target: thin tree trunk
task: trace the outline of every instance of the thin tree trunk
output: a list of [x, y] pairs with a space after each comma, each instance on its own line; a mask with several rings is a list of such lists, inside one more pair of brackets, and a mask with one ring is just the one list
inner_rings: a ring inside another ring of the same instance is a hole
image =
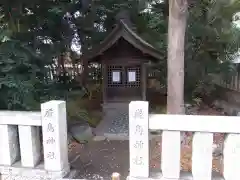
[[167, 110], [168, 114], [185, 114], [184, 103], [184, 54], [185, 34], [188, 11], [188, 4], [187, 0], [169, 0], [169, 14], [168, 37], [168, 58], [167, 63], [168, 61], [168, 87], [167, 106]]

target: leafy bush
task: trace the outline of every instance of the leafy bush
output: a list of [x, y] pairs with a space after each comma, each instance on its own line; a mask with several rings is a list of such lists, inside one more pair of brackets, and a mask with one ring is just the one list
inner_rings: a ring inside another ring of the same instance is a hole
[[201, 98], [205, 97], [209, 97], [216, 89], [215, 85], [211, 77], [207, 77], [209, 78], [203, 79], [198, 81], [196, 85], [194, 91], [193, 89], [192, 95], [194, 98], [197, 97]]
[[42, 91], [42, 85], [44, 81], [44, 65], [41, 61], [32, 51], [28, 46], [16, 41], [9, 40], [0, 44], [0, 105], [0, 109], [21, 110], [31, 110], [37, 108], [35, 104], [39, 104], [40, 99], [37, 95], [38, 90]]

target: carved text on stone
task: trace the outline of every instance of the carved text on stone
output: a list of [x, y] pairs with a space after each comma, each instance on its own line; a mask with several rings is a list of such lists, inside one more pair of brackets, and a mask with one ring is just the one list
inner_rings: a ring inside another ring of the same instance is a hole
[[53, 152], [48, 152], [47, 154], [47, 158], [50, 159], [55, 159], [55, 153]]
[[53, 123], [48, 123], [47, 130], [47, 132], [54, 132], [54, 128], [52, 124]]
[[53, 137], [49, 137], [47, 141], [45, 142], [48, 144], [54, 144], [55, 143], [55, 139]]
[[134, 148], [141, 150], [142, 149], [144, 144], [143, 141], [136, 141], [134, 145]]
[[143, 114], [143, 110], [141, 109], [136, 109], [133, 116], [135, 119], [138, 118], [143, 119], [144, 118]]
[[53, 110], [54, 109], [50, 108], [48, 109], [47, 109], [44, 115], [44, 117], [45, 117], [49, 118], [53, 116]]
[[139, 125], [136, 125], [135, 130], [135, 134], [141, 135], [142, 136], [144, 132], [143, 127]]
[[134, 164], [139, 166], [144, 165], [143, 161], [143, 157], [141, 157], [137, 156], [133, 158], [133, 162]]

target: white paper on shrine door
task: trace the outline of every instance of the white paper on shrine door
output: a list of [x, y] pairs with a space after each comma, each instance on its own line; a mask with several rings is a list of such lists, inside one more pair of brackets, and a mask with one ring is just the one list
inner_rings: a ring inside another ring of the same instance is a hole
[[134, 71], [129, 71], [128, 74], [128, 82], [135, 82], [136, 80], [136, 72]]
[[120, 82], [120, 72], [118, 71], [113, 71], [112, 74], [112, 81], [115, 82]]

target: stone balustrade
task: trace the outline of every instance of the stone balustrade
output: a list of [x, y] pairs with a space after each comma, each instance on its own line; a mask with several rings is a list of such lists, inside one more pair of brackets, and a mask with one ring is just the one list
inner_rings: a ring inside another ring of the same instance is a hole
[[68, 159], [67, 132], [66, 109], [66, 103], [63, 101], [51, 101], [41, 104], [41, 112], [4, 111], [0, 111], [0, 173], [3, 179], [15, 179], [13, 177], [17, 176], [26, 177], [22, 179], [43, 179], [48, 178], [55, 179], [64, 177], [70, 171]]
[[[239, 179], [240, 173], [240, 120], [239, 116], [213, 116], [191, 115], [180, 115], [158, 114], [149, 114], [148, 109], [148, 102], [144, 101], [132, 101], [129, 106], [129, 129], [130, 165], [130, 172], [129, 179], [157, 179], [164, 180], [168, 179], [175, 180], [213, 180], [235, 180]], [[161, 159], [161, 169], [157, 172], [151, 175], [149, 171], [149, 131], [155, 131], [162, 130]], [[213, 133], [225, 133], [226, 135], [223, 151], [223, 176], [217, 177], [213, 176], [212, 172], [213, 144]], [[181, 153], [181, 132], [194, 132], [192, 144], [192, 173], [181, 173], [181, 167], [180, 163]]]
[[[130, 170], [129, 179], [159, 179], [164, 180], [168, 179], [175, 180], [191, 179], [196, 180], [210, 180], [214, 179], [237, 180], [240, 172], [240, 145], [240, 121], [238, 116], [214, 116], [149, 114], [148, 106], [148, 102], [144, 101], [132, 101], [129, 106], [129, 136], [130, 158]], [[68, 157], [67, 137], [66, 104], [64, 101], [51, 101], [41, 104], [41, 112], [0, 111], [0, 169], [1, 179], [8, 180], [26, 180], [61, 179], [70, 172]], [[162, 130], [161, 161], [161, 169], [152, 177], [149, 171], [149, 131]], [[213, 133], [227, 133], [224, 144], [223, 155], [223, 177], [214, 178], [212, 174], [212, 159]], [[192, 147], [192, 173], [181, 174], [180, 158], [181, 154], [181, 132], [187, 131], [194, 132]]]

